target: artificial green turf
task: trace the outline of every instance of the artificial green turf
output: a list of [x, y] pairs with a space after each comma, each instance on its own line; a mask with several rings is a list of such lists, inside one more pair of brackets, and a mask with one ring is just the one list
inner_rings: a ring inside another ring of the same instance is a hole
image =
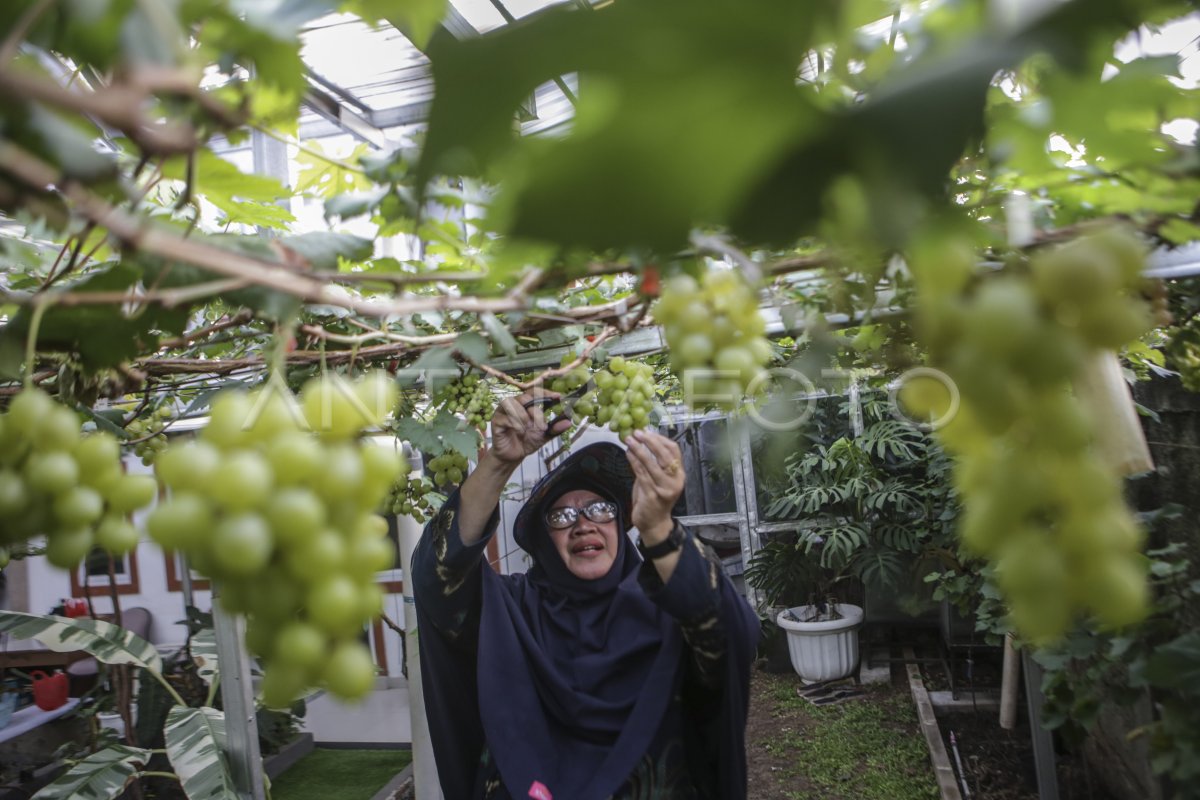
[[271, 800], [369, 800], [411, 761], [411, 752], [407, 750], [362, 750], [317, 748], [303, 758], [274, 781], [271, 787]]

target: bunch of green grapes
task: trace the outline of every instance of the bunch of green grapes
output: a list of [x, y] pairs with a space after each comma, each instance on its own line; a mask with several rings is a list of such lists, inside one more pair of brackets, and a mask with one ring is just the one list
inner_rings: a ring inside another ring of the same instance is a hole
[[[590, 370], [592, 360], [588, 359], [565, 373], [552, 378], [548, 384], [548, 388], [552, 391], [563, 395], [567, 395], [588, 384], [592, 377]], [[565, 410], [562, 401], [546, 406], [545, 411], [547, 416], [562, 414]], [[572, 354], [566, 354], [560, 361], [560, 368], [565, 367], [576, 359]], [[578, 422], [581, 415], [576, 412], [572, 416], [573, 422]], [[583, 397], [594, 395], [594, 385]]]
[[156, 458], [167, 446], [167, 437], [162, 433], [168, 420], [173, 416], [172, 409], [167, 405], [161, 405], [148, 416], [135, 418], [126, 425], [125, 429], [131, 438], [138, 440], [134, 447], [134, 454], [140, 458], [144, 466], [151, 466]]
[[[960, 393], [961, 405], [938, 436], [958, 458], [955, 479], [966, 506], [959, 533], [968, 552], [992, 559], [1016, 629], [1035, 641], [1051, 641], [1065, 632], [1080, 613], [1093, 613], [1102, 624], [1116, 628], [1138, 621], [1146, 615], [1150, 600], [1140, 557], [1142, 532], [1122, 497], [1120, 478], [1092, 443], [1101, 421], [1091, 417], [1086, 398], [1074, 393], [1072, 383], [1093, 353], [1121, 346], [1151, 326], [1150, 312], [1140, 293], [1144, 252], [1133, 238], [1108, 231], [1033, 256], [1028, 276], [1010, 275], [984, 281], [969, 295], [947, 290], [946, 277], [956, 271], [965, 276], [971, 267], [945, 250], [939, 263], [916, 264], [915, 274], [929, 279], [938, 269], [940, 290], [927, 291], [919, 319], [935, 363], [947, 372]], [[928, 378], [904, 386], [899, 397], [910, 412], [937, 417], [951, 410], [946, 387]]]
[[769, 341], [764, 337], [765, 323], [758, 311], [758, 295], [734, 270], [706, 272], [701, 284], [689, 275], [680, 274], [667, 281], [653, 311], [655, 319], [664, 327], [672, 368], [683, 386], [685, 402], [694, 407], [711, 404], [726, 410], [735, 408], [752, 384], [761, 383], [761, 376], [772, 355]]
[[[552, 391], [564, 394], [572, 392], [588, 383], [591, 378], [590, 372], [591, 362], [590, 357], [565, 373], [554, 377], [550, 382], [549, 387]], [[566, 354], [560, 361], [560, 368], [565, 367], [576, 359], [572, 354]]]
[[421, 524], [437, 510], [430, 496], [436, 490], [430, 479], [416, 475], [400, 474], [381, 507], [382, 512], [402, 516], [410, 516]]
[[171, 493], [147, 518], [148, 534], [164, 548], [184, 552], [193, 568], [217, 581], [219, 601], [227, 611], [247, 615], [246, 647], [264, 661], [263, 702], [270, 707], [286, 706], [308, 687], [323, 686], [336, 696], [352, 700], [370, 691], [375, 673], [372, 655], [358, 640], [364, 624], [381, 613], [384, 596], [374, 576], [394, 566], [395, 550], [378, 509], [397, 477], [408, 470], [401, 453], [358, 438], [363, 429], [380, 425], [396, 403], [395, 383], [381, 371], [353, 383], [334, 375], [311, 379], [303, 388], [298, 402], [283, 388], [222, 392], [214, 399], [208, 425], [195, 440], [171, 444], [156, 462], [156, 474]]
[[592, 377], [596, 388], [576, 402], [573, 410], [579, 417], [592, 417], [598, 424], [605, 425], [622, 439], [626, 438], [635, 430], [645, 427], [648, 423], [655, 396], [653, 370], [648, 364], [626, 360], [618, 355], [609, 360], [606, 368], [595, 371]]
[[427, 472], [433, 473], [433, 484], [438, 487], [456, 486], [462, 483], [468, 468], [468, 461], [467, 457], [455, 451], [448, 451], [432, 458], [426, 464]]
[[46, 556], [51, 563], [66, 570], [77, 566], [96, 545], [118, 555], [134, 549], [139, 534], [127, 518], [130, 513], [151, 503], [158, 492], [153, 477], [124, 474], [118, 440], [108, 433], [81, 434], [79, 417], [38, 389], [28, 389], [18, 394], [0, 417], [0, 546], [15, 545], [42, 534], [46, 539]]
[[494, 403], [489, 383], [475, 374], [469, 374], [459, 379], [451, 382], [439, 391], [433, 399], [433, 404], [441, 406], [454, 413], [463, 415], [471, 426], [478, 428], [484, 426], [491, 417]]

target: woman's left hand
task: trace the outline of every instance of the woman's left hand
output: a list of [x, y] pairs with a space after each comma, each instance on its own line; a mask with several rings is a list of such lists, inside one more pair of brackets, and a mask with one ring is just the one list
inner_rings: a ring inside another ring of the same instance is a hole
[[628, 449], [627, 456], [635, 477], [632, 493], [632, 521], [644, 541], [651, 545], [665, 539], [673, 527], [671, 512], [684, 487], [685, 479], [680, 450], [676, 442], [656, 432], [644, 429], [636, 431], [625, 440]]

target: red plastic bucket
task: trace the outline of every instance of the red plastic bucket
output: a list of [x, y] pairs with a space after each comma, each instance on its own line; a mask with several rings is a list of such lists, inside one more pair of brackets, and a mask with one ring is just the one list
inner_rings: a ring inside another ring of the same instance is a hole
[[45, 711], [50, 711], [58, 708], [65, 704], [68, 698], [69, 688], [69, 678], [64, 672], [58, 672], [53, 675], [48, 675], [41, 670], [31, 671], [32, 684], [35, 703], [37, 707]]

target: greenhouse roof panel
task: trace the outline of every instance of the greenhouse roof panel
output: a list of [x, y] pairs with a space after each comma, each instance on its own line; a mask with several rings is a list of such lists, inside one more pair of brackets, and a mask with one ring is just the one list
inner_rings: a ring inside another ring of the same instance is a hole
[[519, 19], [549, 6], [563, 4], [549, 0], [499, 0], [499, 4], [494, 0], [451, 0], [452, 6], [481, 33], [506, 25], [505, 12], [513, 18]]
[[338, 14], [324, 17], [304, 33], [302, 56], [311, 71], [322, 80], [343, 90], [371, 110], [381, 110], [428, 101], [432, 94], [432, 81], [429, 75], [429, 59], [399, 31], [388, 25], [376, 28], [352, 15]]

